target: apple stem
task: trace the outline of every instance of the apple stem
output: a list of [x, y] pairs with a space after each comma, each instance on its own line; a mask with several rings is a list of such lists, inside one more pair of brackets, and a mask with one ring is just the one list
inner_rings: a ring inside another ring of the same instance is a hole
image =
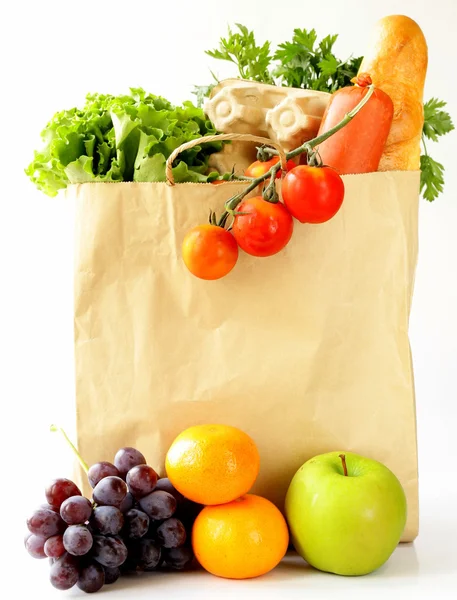
[[346, 458], [344, 454], [340, 454], [339, 457], [342, 461], [343, 469], [344, 476], [348, 476], [348, 474], [346, 462]]
[[69, 438], [64, 429], [57, 425], [53, 424], [49, 427], [51, 432], [59, 432], [63, 437], [69, 446], [87, 475], [89, 468], [86, 462], [85, 462], [76, 448]]

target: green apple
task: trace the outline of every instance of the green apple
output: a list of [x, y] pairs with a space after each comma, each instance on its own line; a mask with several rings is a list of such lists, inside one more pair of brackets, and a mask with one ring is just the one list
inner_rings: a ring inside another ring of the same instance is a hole
[[405, 493], [397, 477], [385, 466], [379, 462], [353, 453], [337, 451], [319, 455], [309, 460], [297, 471], [290, 484], [285, 501], [285, 511], [295, 549], [310, 565], [322, 571], [351, 576], [368, 574], [378, 568], [386, 562], [399, 542], [406, 523], [407, 508]]

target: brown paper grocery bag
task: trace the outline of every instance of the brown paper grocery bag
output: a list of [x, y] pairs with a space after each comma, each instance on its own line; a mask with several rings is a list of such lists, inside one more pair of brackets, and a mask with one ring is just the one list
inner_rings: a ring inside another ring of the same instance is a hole
[[408, 334], [408, 323], [416, 262], [419, 172], [382, 172], [343, 177], [347, 193], [341, 210], [331, 221], [321, 225], [296, 225], [291, 243], [277, 256], [260, 259], [243, 254], [230, 276], [211, 283], [194, 278], [186, 269], [181, 258], [181, 244], [187, 229], [207, 220], [210, 209], [221, 211], [226, 200], [246, 184], [228, 183], [224, 185], [147, 183], [99, 183], [72, 185], [68, 193], [76, 203], [75, 340], [76, 344], [77, 438], [80, 451], [88, 463], [112, 459], [117, 449], [128, 444], [140, 448], [151, 465], [163, 474], [164, 456], [173, 438], [187, 426], [200, 423], [225, 423], [240, 427], [253, 437], [261, 454], [261, 473], [253, 491], [271, 499], [281, 507], [289, 483], [296, 469], [311, 456], [333, 450], [353, 451], [384, 462], [401, 480], [408, 499], [408, 520], [402, 541], [412, 541], [418, 533], [418, 487], [414, 385]]

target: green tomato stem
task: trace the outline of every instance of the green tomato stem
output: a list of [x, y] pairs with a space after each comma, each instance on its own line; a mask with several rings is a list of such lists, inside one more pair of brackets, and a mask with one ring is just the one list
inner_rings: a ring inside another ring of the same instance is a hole
[[233, 175], [233, 180], [248, 181], [252, 181], [254, 178], [242, 175]]
[[[324, 133], [306, 142], [300, 146], [286, 154], [287, 161], [292, 158], [305, 152], [310, 154], [316, 146], [328, 139], [338, 131], [347, 125], [357, 114], [369, 100], [375, 89], [372, 84], [366, 87], [367, 92], [357, 106], [347, 113], [343, 119], [336, 125]], [[227, 218], [226, 213], [232, 214], [236, 207], [241, 203], [245, 196], [255, 189], [268, 178], [271, 178], [274, 171], [274, 177], [280, 166], [279, 163], [274, 165], [264, 174], [254, 179], [238, 177], [243, 180], [246, 179], [252, 181], [245, 190], [229, 199], [225, 204], [226, 211], [224, 212], [219, 220], [218, 225], [226, 222]]]
[[89, 468], [86, 462], [85, 462], [76, 448], [69, 438], [64, 429], [57, 425], [53, 424], [49, 427], [51, 432], [59, 432], [64, 438], [66, 442], [70, 447], [86, 474], [88, 473]]
[[272, 203], [276, 203], [280, 200], [276, 191], [276, 176], [280, 166], [279, 162], [270, 169], [271, 173], [270, 181], [268, 185], [263, 192], [263, 198], [267, 201]]
[[344, 454], [340, 454], [339, 457], [342, 461], [343, 469], [344, 476], [348, 476], [348, 474], [346, 462], [346, 458]]

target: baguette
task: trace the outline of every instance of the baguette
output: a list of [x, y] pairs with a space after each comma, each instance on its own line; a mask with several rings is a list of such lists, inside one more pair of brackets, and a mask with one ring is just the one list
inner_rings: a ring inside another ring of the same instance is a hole
[[427, 46], [423, 33], [415, 21], [403, 15], [394, 15], [383, 18], [376, 24], [370, 46], [361, 64], [359, 73], [369, 73], [374, 85], [389, 95], [394, 105], [394, 114], [392, 124], [378, 168], [379, 171], [404, 170], [420, 170], [420, 144], [424, 120], [423, 107], [423, 94], [428, 58]]

